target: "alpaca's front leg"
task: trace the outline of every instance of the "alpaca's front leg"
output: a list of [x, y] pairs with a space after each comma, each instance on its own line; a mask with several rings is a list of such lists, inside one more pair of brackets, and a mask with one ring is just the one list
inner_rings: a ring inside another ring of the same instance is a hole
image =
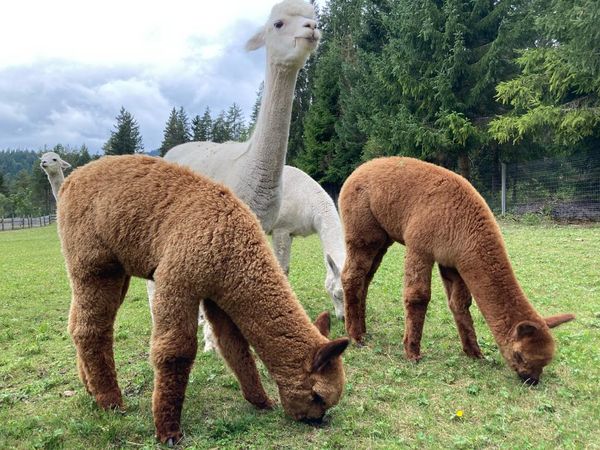
[[341, 275], [344, 294], [345, 314], [345, 325], [348, 335], [357, 342], [361, 342], [366, 332], [366, 299], [369, 285], [381, 262], [390, 244], [391, 243], [387, 242], [367, 247], [362, 246], [358, 247], [347, 242], [347, 253], [345, 265]]
[[121, 393], [117, 381], [113, 352], [113, 326], [117, 311], [128, 286], [128, 278], [124, 276], [100, 277], [88, 274], [81, 277], [71, 276], [73, 295], [69, 320], [69, 331], [77, 349], [78, 367], [79, 375], [87, 391], [95, 397], [97, 403], [101, 408], [106, 409], [123, 406]]
[[404, 283], [404, 301], [406, 317], [405, 320], [404, 347], [407, 358], [411, 360], [417, 361], [421, 358], [420, 351], [420, 345], [427, 308], [431, 294], [431, 273], [434, 261], [426, 255], [422, 255], [408, 248], [406, 249]]
[[247, 341], [238, 328], [228, 315], [211, 300], [205, 299], [204, 304], [204, 310], [207, 320], [212, 326], [220, 354], [234, 373], [240, 384], [244, 398], [257, 407], [263, 409], [272, 407], [274, 403], [269, 398], [262, 385], [258, 371]]
[[272, 232], [272, 236], [274, 252], [281, 267], [286, 275], [290, 274], [289, 273], [289, 268], [291, 251], [292, 241], [292, 237], [288, 231], [284, 229], [274, 229]]
[[446, 267], [439, 265], [439, 269], [448, 299], [448, 304], [455, 320], [461, 341], [463, 350], [468, 356], [475, 358], [483, 358], [483, 355], [478, 344], [471, 314], [469, 309], [471, 305], [472, 301], [470, 292], [464, 281], [456, 269]]
[[155, 372], [152, 408], [157, 437], [160, 442], [174, 444], [181, 440], [183, 435], [180, 428], [182, 407], [189, 376], [197, 350], [198, 301], [190, 297], [178, 296], [182, 289], [169, 289], [157, 281], [153, 307], [154, 325], [151, 348], [151, 357]]

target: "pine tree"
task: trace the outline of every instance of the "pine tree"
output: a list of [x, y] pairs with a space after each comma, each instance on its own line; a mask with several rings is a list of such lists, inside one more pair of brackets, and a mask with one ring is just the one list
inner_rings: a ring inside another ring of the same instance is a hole
[[198, 142], [210, 141], [212, 136], [212, 120], [209, 107], [206, 107], [205, 111], [202, 117], [197, 114], [192, 122], [192, 140]]
[[228, 110], [225, 118], [225, 122], [228, 132], [229, 136], [229, 140], [238, 141], [242, 141], [246, 134], [246, 128], [244, 122], [243, 113], [240, 107], [235, 103], [233, 103]]
[[172, 148], [180, 144], [190, 141], [191, 132], [190, 134], [189, 121], [187, 115], [182, 106], [178, 111], [174, 106], [164, 128], [163, 139], [160, 149], [160, 155], [163, 156]]
[[132, 154], [141, 152], [143, 148], [142, 138], [139, 131], [139, 126], [133, 116], [122, 106], [120, 112], [116, 119], [115, 130], [111, 132], [111, 136], [103, 146], [103, 150], [106, 155], [113, 155]]
[[256, 94], [256, 99], [251, 112], [250, 121], [248, 127], [248, 134], [252, 134], [256, 125], [260, 110], [264, 88], [264, 81], [262, 81], [259, 86], [258, 90]]
[[220, 143], [225, 142], [231, 140], [231, 138], [225, 117], [225, 111], [221, 111], [217, 118], [213, 121], [211, 135], [212, 133], [212, 141], [216, 143]]

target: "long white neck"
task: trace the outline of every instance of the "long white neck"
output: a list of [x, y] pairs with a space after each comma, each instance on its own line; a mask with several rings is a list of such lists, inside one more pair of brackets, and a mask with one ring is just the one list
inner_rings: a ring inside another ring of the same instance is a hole
[[51, 185], [52, 191], [56, 201], [58, 202], [58, 196], [59, 190], [64, 181], [64, 176], [61, 170], [56, 173], [51, 174], [53, 175], [47, 174], [48, 178]]
[[[335, 205], [328, 197], [314, 206], [319, 210], [315, 212], [314, 221], [314, 227], [319, 236], [325, 258], [328, 253], [341, 271], [342, 270], [346, 254], [342, 226]], [[330, 269], [326, 264], [328, 272]]]
[[246, 187], [245, 191], [255, 193], [252, 198], [243, 199], [257, 215], [265, 231], [269, 232], [275, 222], [281, 199], [281, 178], [286, 156], [291, 118], [292, 103], [297, 76], [299, 69], [293, 68], [286, 68], [269, 63], [267, 67], [264, 92], [254, 132], [249, 142], [251, 167], [248, 168], [253, 174], [240, 180]]

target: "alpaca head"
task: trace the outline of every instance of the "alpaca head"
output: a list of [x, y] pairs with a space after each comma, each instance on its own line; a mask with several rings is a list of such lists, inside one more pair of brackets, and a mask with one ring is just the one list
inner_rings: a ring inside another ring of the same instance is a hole
[[246, 50], [254, 50], [266, 45], [269, 63], [278, 66], [300, 69], [306, 61], [311, 52], [317, 47], [321, 33], [316, 27], [316, 22], [314, 18], [314, 8], [303, 0], [284, 0], [273, 7], [267, 23], [246, 43]]
[[58, 154], [54, 152], [48, 152], [43, 154], [40, 158], [40, 166], [47, 174], [49, 176], [57, 175], [71, 166], [68, 162], [62, 160]]
[[544, 367], [552, 360], [555, 348], [555, 344], [549, 329], [574, 319], [576, 317], [571, 314], [562, 314], [543, 319], [543, 322], [527, 320], [517, 323], [513, 329], [508, 346], [503, 351], [504, 356], [509, 364], [517, 373], [524, 383], [534, 385], [538, 383]]
[[340, 320], [344, 320], [344, 314], [343, 287], [341, 281], [341, 273], [340, 269], [331, 256], [328, 253], [326, 257], [327, 265], [327, 273], [325, 281], [325, 288], [333, 302], [336, 316]]
[[[349, 340], [345, 338], [340, 338], [317, 345], [306, 364], [302, 369], [301, 377], [290, 379], [279, 388], [282, 405], [287, 414], [296, 420], [313, 421], [320, 421], [327, 410], [337, 404], [342, 394], [345, 381], [345, 376], [342, 364], [341, 355], [349, 344]], [[324, 312], [315, 320], [315, 325], [324, 337], [328, 337], [330, 321], [328, 312]]]

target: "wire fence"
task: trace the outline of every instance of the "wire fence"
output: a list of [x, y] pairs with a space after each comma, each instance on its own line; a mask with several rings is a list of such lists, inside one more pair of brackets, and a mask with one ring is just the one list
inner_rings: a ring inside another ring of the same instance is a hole
[[0, 231], [7, 231], [14, 230], [37, 227], [41, 227], [49, 225], [57, 220], [55, 215], [45, 215], [47, 216], [33, 217], [22, 217], [0, 218]]
[[495, 213], [520, 215], [531, 214], [542, 214], [558, 221], [600, 221], [600, 159], [597, 154], [579, 157], [548, 158], [535, 161], [502, 165], [498, 173], [491, 174], [476, 185]]

